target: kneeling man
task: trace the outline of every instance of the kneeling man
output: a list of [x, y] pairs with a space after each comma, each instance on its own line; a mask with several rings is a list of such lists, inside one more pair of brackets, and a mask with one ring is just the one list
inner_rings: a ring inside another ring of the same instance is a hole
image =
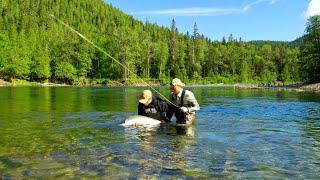
[[146, 116], [148, 117], [162, 121], [166, 121], [166, 113], [168, 110], [168, 104], [164, 101], [158, 97], [152, 95], [152, 92], [149, 90], [144, 90], [141, 94], [138, 107], [138, 115]]

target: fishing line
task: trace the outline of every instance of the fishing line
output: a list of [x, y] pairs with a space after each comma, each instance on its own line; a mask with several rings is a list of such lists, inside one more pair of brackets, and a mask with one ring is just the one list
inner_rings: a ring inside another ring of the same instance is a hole
[[95, 44], [83, 35], [61, 20], [53, 15], [54, 14], [50, 14], [50, 16], [66, 27], [70, 30], [75, 33], [87, 42], [93, 46], [101, 52], [103, 53], [114, 61], [116, 62], [130, 73], [134, 75], [143, 82], [154, 91], [161, 96], [161, 97], [172, 105], [176, 107], [179, 107], [173, 103], [158, 91], [155, 89], [140, 77], [124, 65], [119, 61], [113, 57], [108, 53], [104, 50]]

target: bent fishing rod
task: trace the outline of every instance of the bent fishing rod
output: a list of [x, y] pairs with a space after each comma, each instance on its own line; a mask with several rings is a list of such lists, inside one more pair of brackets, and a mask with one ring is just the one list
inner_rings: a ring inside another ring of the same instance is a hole
[[98, 46], [90, 40], [83, 35], [67, 24], [58, 18], [56, 17], [52, 14], [49, 15], [58, 22], [63, 25], [72, 32], [76, 34], [88, 43], [90, 44], [98, 50], [103, 53], [108, 57], [110, 58], [121, 66], [125, 69], [130, 73], [134, 75], [140, 80], [143, 82], [155, 92], [158, 94], [165, 100], [172, 105], [176, 107], [179, 107], [173, 103], [158, 91], [154, 88], [148, 83], [132, 71], [124, 65], [119, 61], [112, 56], [100, 47]]

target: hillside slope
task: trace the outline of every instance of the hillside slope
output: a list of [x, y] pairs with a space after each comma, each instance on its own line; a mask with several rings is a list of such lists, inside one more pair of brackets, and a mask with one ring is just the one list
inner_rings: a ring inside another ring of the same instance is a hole
[[[102, 81], [125, 79], [136, 79], [135, 73], [142, 78], [167, 80], [174, 77], [179, 77], [186, 81], [214, 83], [255, 82], [273, 83], [277, 81], [290, 82], [299, 80], [297, 70], [299, 65], [297, 59], [299, 53], [296, 48], [288, 47], [286, 43], [282, 44], [265, 43], [261, 46], [254, 43], [239, 42], [235, 39], [230, 39], [226, 42], [213, 41], [201, 35], [195, 23], [192, 34], [179, 34], [174, 19], [170, 28], [161, 27], [155, 24], [141, 22], [115, 8], [101, 0], [2, 0], [0, 8], [0, 78], [10, 80], [14, 78], [39, 81], [49, 80], [55, 82], [66, 82], [72, 84], [82, 84], [91, 79]], [[50, 16], [52, 14], [81, 33], [123, 64], [124, 68], [80, 38]]]

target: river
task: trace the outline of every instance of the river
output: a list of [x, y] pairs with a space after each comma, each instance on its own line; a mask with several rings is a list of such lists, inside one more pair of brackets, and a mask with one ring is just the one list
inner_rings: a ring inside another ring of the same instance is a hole
[[[196, 125], [188, 127], [178, 127], [173, 124], [165, 124], [155, 129], [129, 128], [118, 125], [128, 117], [136, 114], [138, 97], [143, 88], [75, 87], [1, 87], [0, 92], [0, 179], [8, 179], [87, 178], [130, 179], [173, 179], [252, 178], [283, 178], [316, 179], [320, 178], [320, 93], [290, 92], [275, 90], [251, 90], [227, 88], [203, 87], [186, 87], [193, 91], [201, 107], [197, 114]], [[165, 95], [169, 95], [169, 86], [157, 89]]]

